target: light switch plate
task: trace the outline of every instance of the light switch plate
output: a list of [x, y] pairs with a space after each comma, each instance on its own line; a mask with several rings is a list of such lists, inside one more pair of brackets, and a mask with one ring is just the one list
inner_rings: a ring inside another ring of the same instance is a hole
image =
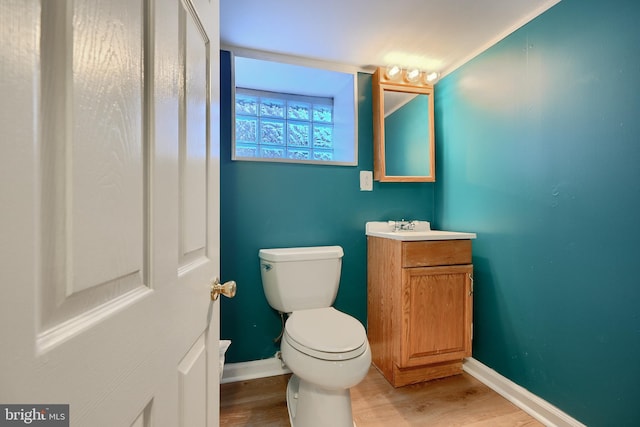
[[372, 191], [373, 189], [373, 172], [371, 171], [360, 171], [360, 191]]

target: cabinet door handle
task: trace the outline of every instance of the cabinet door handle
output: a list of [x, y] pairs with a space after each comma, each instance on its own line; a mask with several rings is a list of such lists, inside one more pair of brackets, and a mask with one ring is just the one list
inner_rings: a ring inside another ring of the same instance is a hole
[[473, 294], [474, 290], [474, 281], [473, 277], [471, 273], [468, 273], [468, 275], [470, 282], [470, 289], [469, 296], [471, 296]]

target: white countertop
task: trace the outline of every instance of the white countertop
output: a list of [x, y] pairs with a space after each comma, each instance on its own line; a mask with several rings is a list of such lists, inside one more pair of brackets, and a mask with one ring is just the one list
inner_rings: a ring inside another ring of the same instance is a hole
[[[476, 233], [435, 230], [431, 230], [428, 222], [424, 221], [419, 221], [420, 227], [415, 230], [407, 230], [393, 231], [393, 223], [385, 222], [366, 222], [366, 235], [404, 241], [418, 241], [441, 240], [450, 240], [473, 239], [477, 238]], [[423, 223], [427, 224], [426, 228]]]

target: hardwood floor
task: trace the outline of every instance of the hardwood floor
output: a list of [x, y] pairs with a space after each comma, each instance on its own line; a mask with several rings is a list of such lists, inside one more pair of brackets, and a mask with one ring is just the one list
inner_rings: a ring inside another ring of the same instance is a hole
[[[444, 379], [398, 388], [393, 388], [375, 368], [371, 367], [367, 377], [357, 386], [351, 389], [353, 416], [357, 427], [392, 426], [460, 426], [487, 427], [544, 426], [536, 420], [471, 376], [465, 373]], [[221, 385], [220, 426], [289, 426], [285, 392], [289, 375], [285, 375]]]

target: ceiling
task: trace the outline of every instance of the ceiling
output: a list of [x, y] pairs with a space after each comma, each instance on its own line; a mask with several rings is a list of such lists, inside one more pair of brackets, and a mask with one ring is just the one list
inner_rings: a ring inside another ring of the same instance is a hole
[[349, 0], [220, 0], [220, 40], [224, 49], [239, 48], [357, 67], [366, 70], [392, 63], [447, 74], [511, 33], [561, 0]]

